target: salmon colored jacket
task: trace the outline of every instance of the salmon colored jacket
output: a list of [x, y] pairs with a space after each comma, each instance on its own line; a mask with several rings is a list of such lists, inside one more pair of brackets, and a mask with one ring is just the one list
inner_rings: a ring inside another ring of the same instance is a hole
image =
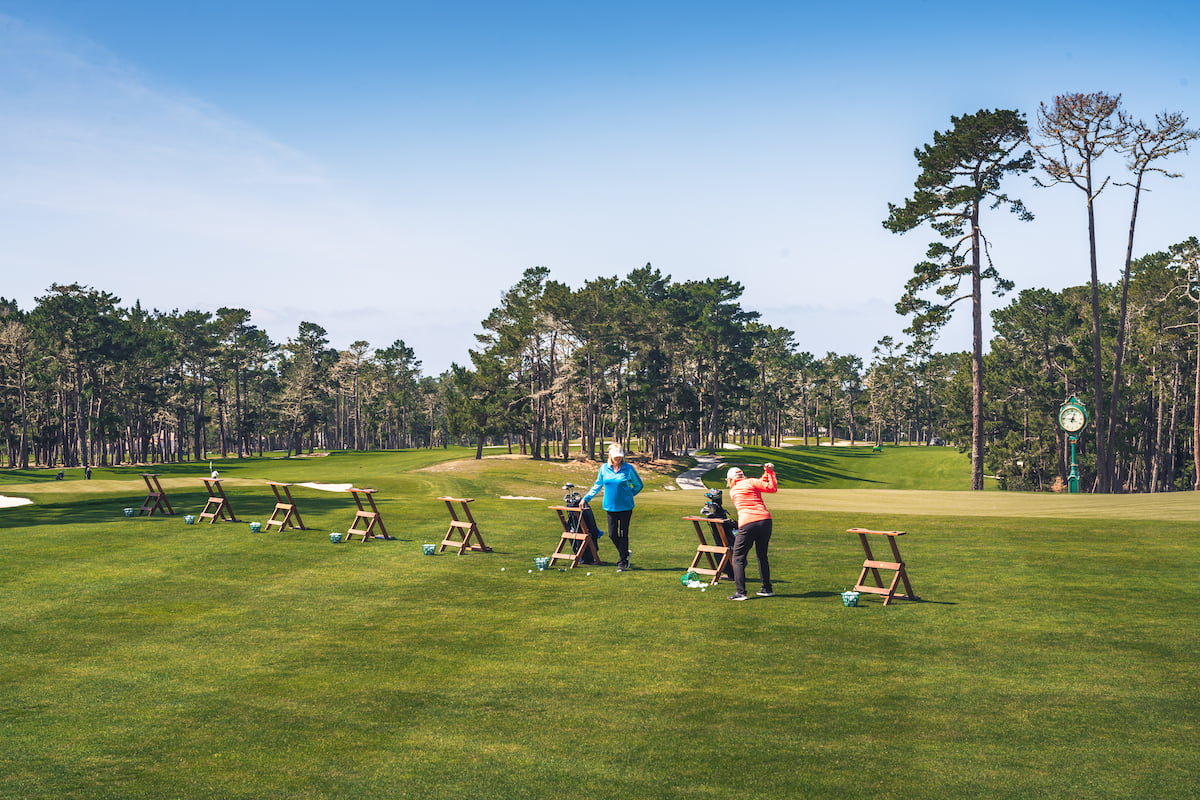
[[762, 498], [762, 494], [778, 492], [778, 482], [774, 469], [765, 467], [761, 479], [743, 478], [732, 485], [729, 490], [730, 497], [737, 511], [738, 526], [743, 527], [749, 523], [772, 518]]

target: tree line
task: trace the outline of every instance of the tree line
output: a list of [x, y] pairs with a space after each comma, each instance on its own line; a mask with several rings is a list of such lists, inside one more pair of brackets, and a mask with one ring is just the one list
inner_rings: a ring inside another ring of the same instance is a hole
[[[577, 290], [552, 279], [546, 267], [528, 269], [484, 321], [468, 366], [454, 365], [438, 377], [423, 376], [414, 352], [401, 341], [377, 350], [361, 341], [342, 351], [329, 347], [325, 330], [305, 321], [287, 341], [276, 345], [242, 310], [148, 312], [91, 287], [54, 285], [28, 313], [0, 300], [0, 440], [8, 467], [165, 462], [319, 449], [388, 449], [456, 444], [502, 444], [538, 459], [595, 458], [615, 439], [654, 459], [728, 441], [764, 445], [850, 443], [957, 444], [969, 450], [972, 425], [971, 352], [938, 353], [919, 337], [904, 345], [885, 335], [866, 363], [857, 356], [802, 351], [789, 330], [765, 324], [738, 302], [743, 287], [727, 278], [676, 283], [649, 265], [623, 276], [590, 280]], [[1200, 244], [1194, 238], [1132, 262], [1128, 283], [1099, 286], [1105, 329], [1112, 330], [1124, 294], [1130, 324], [1121, 395], [1128, 407], [1113, 435], [1118, 492], [1193, 488], [1195, 477]], [[1028, 289], [991, 315], [995, 334], [984, 359], [987, 474], [1012, 489], [1049, 490], [1067, 474], [1067, 440], [1054, 421], [1064, 396], [1088, 385], [1091, 369], [1090, 288], [1081, 286], [1062, 290]], [[1079, 462], [1090, 481], [1096, 473], [1095, 447], [1083, 437]], [[1111, 364], [1113, 336], [1102, 356]]]
[[[304, 321], [287, 341], [276, 343], [241, 310], [151, 312], [90, 286], [52, 285], [28, 312], [0, 298], [0, 444], [9, 467], [161, 462], [318, 449], [383, 449], [471, 444], [480, 457], [486, 444], [502, 444], [538, 459], [596, 458], [609, 440], [624, 442], [653, 459], [731, 441], [779, 446], [786, 435], [801, 443], [952, 443], [971, 453], [973, 489], [992, 478], [1011, 488], [1043, 490], [1060, 486], [1068, 468], [1066, 435], [1054, 424], [1057, 406], [1074, 393], [1088, 401], [1093, 423], [1079, 443], [1086, 486], [1097, 491], [1159, 491], [1199, 487], [1196, 462], [1200, 447], [1200, 247], [1193, 236], [1162, 252], [1133, 258], [1140, 199], [1149, 178], [1179, 178], [1161, 164], [1198, 137], [1181, 114], [1162, 113], [1151, 124], [1129, 116], [1116, 95], [1064, 95], [1040, 107], [1034, 132], [1019, 111], [983, 111], [951, 119], [951, 128], [914, 153], [919, 171], [912, 197], [891, 207], [883, 225], [897, 234], [925, 228], [937, 235], [905, 286], [896, 310], [910, 318], [907, 343], [883, 336], [866, 364], [859, 356], [804, 352], [790, 330], [769, 325], [739, 303], [744, 287], [727, 277], [677, 282], [648, 264], [623, 276], [597, 277], [576, 288], [552, 279], [548, 267], [528, 268], [484, 320], [468, 359], [437, 376], [423, 376], [417, 355], [401, 339], [381, 349], [359, 340], [343, 351], [330, 347], [326, 330]], [[1029, 172], [1040, 187], [1064, 185], [1080, 191], [1087, 207], [1088, 282], [1063, 290], [1028, 289], [991, 314], [994, 336], [987, 348], [983, 339], [983, 284], [990, 281], [1000, 296], [1014, 287], [1000, 275], [983, 222], [994, 209], [1006, 209], [1027, 222], [1034, 217], [1011, 189], [1013, 177]], [[1120, 279], [1111, 285], [1098, 281], [1096, 231], [1100, 194], [1111, 185], [1129, 190], [1129, 231]], [[974, 334], [969, 352], [935, 352], [936, 335], [962, 300], [970, 303]]]
[[[343, 350], [330, 347], [325, 329], [305, 321], [287, 341], [276, 343], [241, 310], [149, 312], [138, 303], [126, 308], [113, 294], [81, 284], [52, 285], [28, 312], [0, 298], [0, 446], [9, 468], [167, 462], [319, 449], [384, 449], [471, 444], [480, 456], [486, 444], [503, 444], [535, 458], [597, 457], [612, 440], [632, 443], [652, 459], [733, 440], [778, 445], [789, 435], [815, 445], [838, 439], [861, 443], [885, 434], [895, 440], [932, 441], [944, 435], [947, 421], [933, 387], [935, 371], [925, 366], [905, 378], [918, 383], [901, 417], [876, 415], [861, 358], [830, 353], [820, 357], [798, 350], [791, 331], [766, 324], [739, 303], [743, 287], [728, 278], [675, 282], [648, 264], [622, 277], [595, 278], [576, 289], [551, 279], [547, 267], [529, 268], [485, 320], [467, 365], [454, 364], [440, 376], [424, 376], [415, 353], [402, 340], [380, 349], [360, 341]], [[932, 362], [949, 365], [945, 356], [929, 354]]]
[[367, 342], [357, 342], [344, 352], [330, 348], [324, 328], [303, 322], [294, 337], [279, 345], [250, 321], [248, 310], [224, 307], [214, 313], [195, 311], [149, 312], [138, 303], [125, 309], [113, 294], [87, 286], [54, 284], [27, 313], [14, 302], [0, 298], [0, 424], [9, 467], [94, 465], [202, 460], [214, 454], [244, 456], [278, 450], [297, 452], [304, 446], [356, 449], [397, 448], [436, 443], [443, 436], [436, 382], [422, 378], [414, 352], [401, 341], [373, 352]]
[[[798, 349], [792, 331], [766, 324], [739, 303], [743, 287], [728, 277], [676, 282], [648, 264], [622, 277], [597, 278], [576, 289], [551, 279], [547, 267], [529, 268], [484, 321], [468, 366], [453, 365], [448, 381], [449, 428], [457, 436], [473, 436], [478, 456], [488, 438], [511, 437], [516, 448], [537, 458], [568, 458], [574, 448], [594, 459], [607, 439], [633, 444], [650, 459], [718, 445], [728, 440], [779, 446], [787, 434], [817, 445], [834, 437], [861, 442], [871, 438], [861, 358], [830, 353], [820, 358]], [[921, 434], [933, 436], [937, 413], [923, 408]]]

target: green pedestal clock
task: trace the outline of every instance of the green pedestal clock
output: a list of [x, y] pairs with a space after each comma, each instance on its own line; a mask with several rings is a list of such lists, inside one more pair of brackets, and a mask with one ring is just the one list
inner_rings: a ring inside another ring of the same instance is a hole
[[1073, 393], [1060, 407], [1057, 418], [1059, 427], [1068, 434], [1070, 446], [1070, 471], [1068, 477], [1068, 493], [1079, 493], [1080, 476], [1076, 459], [1076, 446], [1079, 434], [1088, 421], [1088, 416], [1086, 408]]

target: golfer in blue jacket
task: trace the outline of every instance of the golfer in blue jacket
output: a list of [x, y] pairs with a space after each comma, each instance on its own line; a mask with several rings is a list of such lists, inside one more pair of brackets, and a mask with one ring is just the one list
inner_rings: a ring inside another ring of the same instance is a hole
[[618, 552], [617, 572], [623, 572], [629, 569], [629, 529], [634, 503], [634, 496], [642, 490], [643, 483], [633, 466], [624, 461], [625, 453], [621, 446], [614, 444], [608, 450], [609, 460], [600, 467], [597, 479], [588, 493], [583, 497], [582, 505], [587, 506], [590, 500], [602, 491], [604, 495], [602, 507], [607, 513], [609, 535]]

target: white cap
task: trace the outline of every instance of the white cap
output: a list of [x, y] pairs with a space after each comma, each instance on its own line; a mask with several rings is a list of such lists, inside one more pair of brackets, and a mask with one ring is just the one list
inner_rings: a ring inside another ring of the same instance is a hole
[[617, 444], [612, 444], [607, 451], [610, 458], [625, 458], [625, 453], [622, 447]]
[[745, 477], [744, 473], [739, 467], [732, 467], [727, 472], [726, 481], [743, 479]]

